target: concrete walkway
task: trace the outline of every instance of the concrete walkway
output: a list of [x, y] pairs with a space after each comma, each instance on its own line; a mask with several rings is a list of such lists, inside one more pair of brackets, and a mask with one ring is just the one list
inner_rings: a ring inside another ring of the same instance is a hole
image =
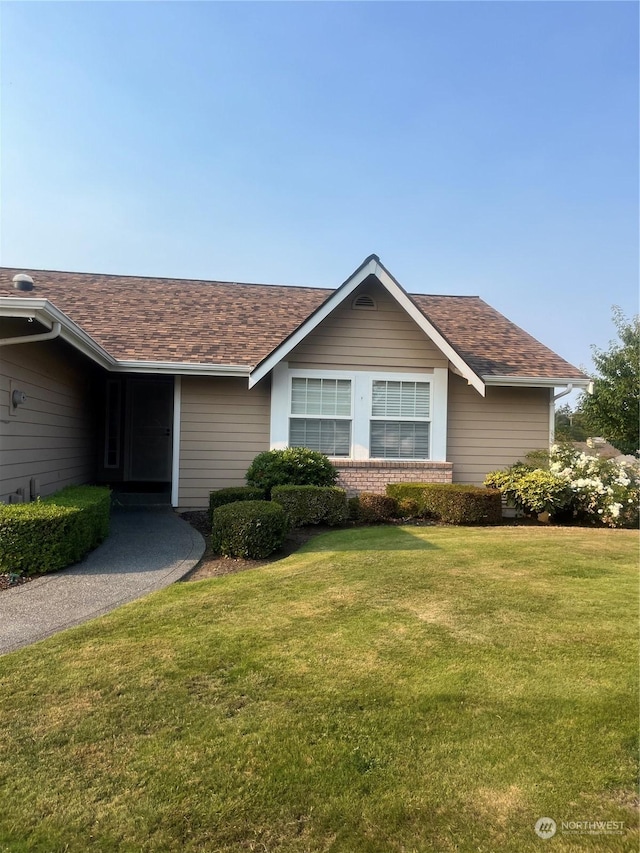
[[0, 593], [0, 654], [28, 645], [62, 630], [106, 613], [122, 604], [169, 585], [183, 576], [195, 566], [204, 552], [205, 544], [202, 536], [170, 509], [113, 510], [111, 520], [111, 532], [106, 541], [75, 566], [40, 578]]

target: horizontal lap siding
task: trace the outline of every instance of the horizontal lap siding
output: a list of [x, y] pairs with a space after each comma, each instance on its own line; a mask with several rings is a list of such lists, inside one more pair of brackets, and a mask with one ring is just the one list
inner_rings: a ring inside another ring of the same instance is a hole
[[[288, 355], [289, 367], [307, 369], [353, 369], [403, 371], [430, 370], [436, 367], [447, 367], [447, 360], [440, 351], [418, 326], [380, 285], [373, 286], [365, 283], [343, 304], [336, 309]], [[353, 298], [365, 294], [372, 296], [377, 306], [376, 310], [356, 309], [351, 308]]]
[[544, 388], [486, 388], [486, 397], [482, 397], [460, 377], [449, 374], [448, 451], [447, 458], [453, 465], [453, 482], [482, 484], [487, 472], [512, 464], [534, 449], [546, 449], [549, 445], [549, 403], [552, 390]]
[[256, 453], [269, 449], [270, 415], [270, 390], [267, 380], [250, 390], [246, 379], [183, 377], [181, 385], [179, 508], [194, 508], [207, 506], [210, 490], [233, 486], [245, 485], [245, 474]]
[[[30, 478], [34, 477], [39, 480], [41, 496], [46, 496], [67, 485], [90, 482], [95, 478], [96, 447], [96, 425], [92, 407], [92, 380], [95, 370], [60, 341], [7, 346], [0, 349], [0, 450], [2, 458], [0, 469], [0, 500], [4, 502], [21, 487], [28, 499]], [[9, 415], [11, 379], [14, 387], [27, 395], [26, 403], [18, 407], [15, 415]]]

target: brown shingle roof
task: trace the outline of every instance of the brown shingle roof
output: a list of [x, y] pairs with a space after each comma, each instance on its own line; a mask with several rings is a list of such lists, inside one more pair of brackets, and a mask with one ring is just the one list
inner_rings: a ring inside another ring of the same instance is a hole
[[[134, 360], [252, 366], [266, 356], [284, 338], [299, 326], [333, 291], [323, 289], [105, 275], [2, 269], [0, 273], [0, 296], [23, 296], [48, 299], [83, 329], [117, 360]], [[12, 279], [17, 272], [27, 272], [35, 281], [35, 290], [25, 293], [13, 290]]]
[[[97, 341], [114, 359], [244, 366], [252, 367], [259, 363], [308, 318], [335, 291], [317, 288], [91, 274], [0, 268], [0, 296], [47, 299]], [[585, 378], [582, 373], [476, 297], [412, 295], [415, 304], [478, 375], [505, 375], [553, 378]], [[32, 275], [36, 287], [28, 293], [14, 290], [11, 278], [20, 271]]]
[[583, 373], [509, 320], [478, 297], [462, 297], [419, 295], [411, 295], [414, 302], [431, 322], [475, 372], [478, 376], [516, 376], [575, 379], [586, 378]]

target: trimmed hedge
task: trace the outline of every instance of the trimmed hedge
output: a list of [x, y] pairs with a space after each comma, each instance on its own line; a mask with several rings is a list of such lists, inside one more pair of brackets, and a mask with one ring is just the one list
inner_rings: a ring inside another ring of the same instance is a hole
[[398, 516], [398, 502], [393, 496], [362, 492], [353, 500], [351, 511], [352, 516], [357, 522], [364, 523], [377, 523], [387, 521]]
[[348, 513], [346, 493], [343, 489], [333, 486], [325, 486], [305, 485], [301, 486], [291, 485], [275, 486], [272, 490], [272, 501], [276, 502], [283, 507], [292, 527], [297, 527], [303, 525], [324, 523], [330, 525], [342, 524], [347, 518]]
[[240, 487], [229, 487], [210, 492], [209, 499], [209, 521], [212, 522], [214, 510], [218, 507], [231, 503], [243, 501], [265, 500], [265, 492], [263, 489], [249, 486], [242, 486]]
[[242, 501], [226, 504], [213, 510], [213, 523], [211, 544], [214, 551], [224, 556], [257, 559], [267, 557], [283, 544], [289, 526], [285, 511], [279, 504], [266, 501]]
[[273, 487], [283, 485], [300, 485], [333, 486], [339, 474], [326, 455], [319, 452], [300, 447], [263, 451], [254, 458], [246, 474], [247, 485], [263, 488], [269, 498]]
[[400, 501], [407, 500], [415, 501], [419, 516], [434, 518], [446, 523], [464, 525], [483, 524], [500, 524], [502, 520], [501, 494], [499, 490], [460, 484], [436, 484], [401, 483], [387, 485], [386, 494]]
[[110, 502], [111, 491], [106, 487], [84, 486], [70, 486], [51, 496], [28, 504], [0, 505], [0, 570], [27, 575], [41, 574], [63, 568], [77, 562], [107, 537], [109, 530]]

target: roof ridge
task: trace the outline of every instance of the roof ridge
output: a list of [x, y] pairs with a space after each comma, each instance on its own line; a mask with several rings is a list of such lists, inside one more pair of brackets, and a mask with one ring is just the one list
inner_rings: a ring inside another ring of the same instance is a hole
[[478, 299], [482, 301], [481, 297], [478, 295], [450, 294], [422, 293], [408, 293], [408, 295], [412, 297], [417, 297], [424, 296], [441, 298], [462, 299]]
[[79, 271], [7, 266], [0, 266], [0, 272], [7, 272], [20, 271], [28, 274], [33, 273], [57, 274], [93, 277], [104, 277], [124, 279], [139, 279], [147, 281], [165, 281], [185, 283], [238, 285], [252, 287], [268, 287], [295, 288], [307, 290], [332, 292], [337, 288], [291, 284], [282, 284], [259, 282], [246, 282], [225, 280], [160, 276], [138, 275], [114, 273], [87, 272]]

